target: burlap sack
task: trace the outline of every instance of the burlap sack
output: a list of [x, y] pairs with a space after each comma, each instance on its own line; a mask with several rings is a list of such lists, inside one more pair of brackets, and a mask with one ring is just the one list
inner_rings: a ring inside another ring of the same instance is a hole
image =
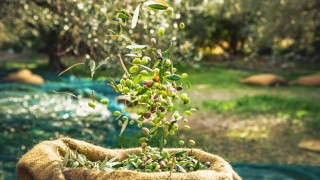
[[44, 80], [41, 76], [34, 74], [29, 70], [27, 69], [22, 69], [16, 72], [11, 73], [2, 79], [4, 81], [13, 82], [17, 82], [31, 84], [44, 84], [45, 81]]
[[277, 75], [271, 74], [259, 74], [257, 75], [253, 75], [245, 78], [239, 81], [244, 84], [257, 85], [265, 86], [282, 85], [286, 85], [287, 83], [285, 79]]
[[[68, 148], [75, 149], [80, 153], [85, 155], [92, 161], [103, 160], [106, 156], [109, 158], [117, 156], [119, 159], [123, 159], [127, 157], [127, 154], [132, 154], [140, 150], [138, 148], [126, 149], [118, 149], [110, 150], [81, 141], [67, 138], [64, 138], [53, 141], [45, 141], [37, 145], [23, 156], [22, 156], [17, 165], [17, 178], [21, 180], [37, 179], [42, 180], [42, 179], [63, 180], [92, 180], [101, 179], [128, 180], [137, 179], [141, 180], [162, 179], [168, 179], [169, 175], [169, 172], [148, 173], [144, 173], [127, 170], [121, 170], [109, 172], [99, 171], [83, 168], [78, 168], [72, 169], [63, 167], [61, 158], [66, 152]], [[209, 170], [204, 170], [185, 173], [172, 173], [171, 178], [172, 180], [181, 179], [193, 179], [232, 180], [237, 180], [241, 179], [228, 163], [220, 157], [215, 155], [210, 154], [197, 149], [193, 149], [192, 152], [200, 161], [210, 161], [212, 164]], [[167, 151], [178, 151], [178, 149], [164, 149]]]
[[315, 74], [317, 75], [313, 75], [305, 76], [301, 77], [291, 82], [291, 84], [297, 85], [308, 86], [320, 86], [320, 75]]

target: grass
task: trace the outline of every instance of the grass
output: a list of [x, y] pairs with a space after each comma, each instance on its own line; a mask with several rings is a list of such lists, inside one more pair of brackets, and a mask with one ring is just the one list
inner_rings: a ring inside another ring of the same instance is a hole
[[305, 132], [311, 135], [319, 136], [320, 128], [319, 122], [320, 112], [319, 113], [320, 105], [320, 98], [314, 99], [308, 99], [300, 97], [287, 97], [276, 95], [269, 95], [265, 94], [263, 95], [249, 96], [245, 96], [229, 100], [207, 101], [203, 101], [203, 106], [220, 114], [229, 115], [235, 115], [243, 117], [247, 117], [259, 115], [273, 115], [276, 117], [285, 117], [292, 120], [297, 120], [303, 123], [305, 128]]

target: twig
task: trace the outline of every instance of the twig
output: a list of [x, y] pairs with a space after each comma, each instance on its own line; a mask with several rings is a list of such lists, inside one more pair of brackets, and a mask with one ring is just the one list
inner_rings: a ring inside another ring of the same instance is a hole
[[172, 164], [170, 168], [169, 180], [170, 178], [171, 180], [171, 176], [173, 169], [173, 168], [175, 164], [174, 165], [176, 154], [176, 152], [174, 152], [172, 160]]
[[119, 56], [121, 65], [127, 75], [129, 75], [129, 73], [125, 66], [125, 65], [120, 55], [117, 56]]

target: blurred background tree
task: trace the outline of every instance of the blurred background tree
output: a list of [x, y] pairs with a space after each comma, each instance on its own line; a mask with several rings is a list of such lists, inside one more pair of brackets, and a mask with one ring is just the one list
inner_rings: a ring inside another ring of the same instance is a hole
[[[146, 18], [138, 23], [146, 24], [148, 23], [159, 24], [180, 37], [171, 39], [174, 43], [177, 56], [176, 59], [191, 60], [199, 60], [198, 54], [215, 52], [233, 55], [282, 55], [290, 52], [296, 54], [312, 56], [319, 56], [320, 48], [320, 4], [317, 0], [310, 0], [306, 2], [297, 0], [267, 0], [263, 1], [241, 0], [202, 0], [192, 1], [176, 0], [171, 2], [175, 10], [169, 21], [155, 23], [150, 21]], [[71, 55], [80, 58], [86, 57], [97, 61], [109, 57], [114, 60], [120, 51], [114, 49], [116, 42], [119, 46], [122, 41], [105, 36], [111, 34], [110, 30], [116, 32], [120, 31], [116, 21], [122, 21], [116, 16], [115, 7], [127, 7], [128, 13], [133, 11], [138, 2], [123, 0], [106, 1], [100, 0], [94, 1], [78, 0], [54, 1], [32, 0], [28, 1], [24, 0], [10, 1], [1, 1], [0, 33], [0, 49], [12, 48], [17, 51], [22, 51], [27, 49], [48, 54], [51, 69], [60, 70], [64, 68], [61, 57]], [[157, 29], [146, 29], [147, 25], [130, 32], [136, 34], [137, 43], [148, 42], [146, 33], [155, 34]], [[178, 24], [182, 21], [186, 22], [187, 28], [183, 32], [178, 30]], [[168, 46], [169, 42], [161, 42], [161, 46]], [[144, 11], [142, 15], [148, 17], [148, 12]], [[8, 11], [8, 9], [15, 9], [15, 11]], [[168, 15], [160, 13], [158, 16]]]

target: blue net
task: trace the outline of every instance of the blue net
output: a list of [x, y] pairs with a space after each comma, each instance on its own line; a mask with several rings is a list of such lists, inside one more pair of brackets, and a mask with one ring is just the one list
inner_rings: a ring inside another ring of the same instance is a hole
[[320, 167], [309, 166], [295, 165], [290, 165], [268, 164], [255, 164], [243, 163], [239, 163], [237, 164], [233, 164], [234, 169], [238, 172], [241, 177], [246, 180], [319, 180], [320, 178]]
[[[53, 74], [40, 74], [46, 79], [46, 83], [42, 85], [32, 85], [28, 84], [0, 82], [0, 148], [0, 180], [3, 177], [10, 177], [13, 173], [15, 168], [15, 164], [18, 158], [34, 145], [44, 140], [55, 139], [61, 137], [69, 137], [86, 140], [92, 143], [101, 145], [113, 148], [118, 146], [120, 128], [112, 115], [113, 111], [122, 109], [121, 105], [116, 103], [115, 98], [118, 94], [104, 81], [93, 81], [89, 79], [80, 79], [70, 75], [59, 78]], [[110, 102], [108, 106], [97, 103], [94, 110], [88, 107], [88, 102], [91, 101], [91, 93], [93, 89], [96, 101], [101, 99], [108, 98]], [[140, 133], [136, 126], [128, 126], [123, 136], [132, 136]], [[56, 93], [53, 91], [72, 93], [78, 97], [77, 99], [72, 96], [65, 93]]]

